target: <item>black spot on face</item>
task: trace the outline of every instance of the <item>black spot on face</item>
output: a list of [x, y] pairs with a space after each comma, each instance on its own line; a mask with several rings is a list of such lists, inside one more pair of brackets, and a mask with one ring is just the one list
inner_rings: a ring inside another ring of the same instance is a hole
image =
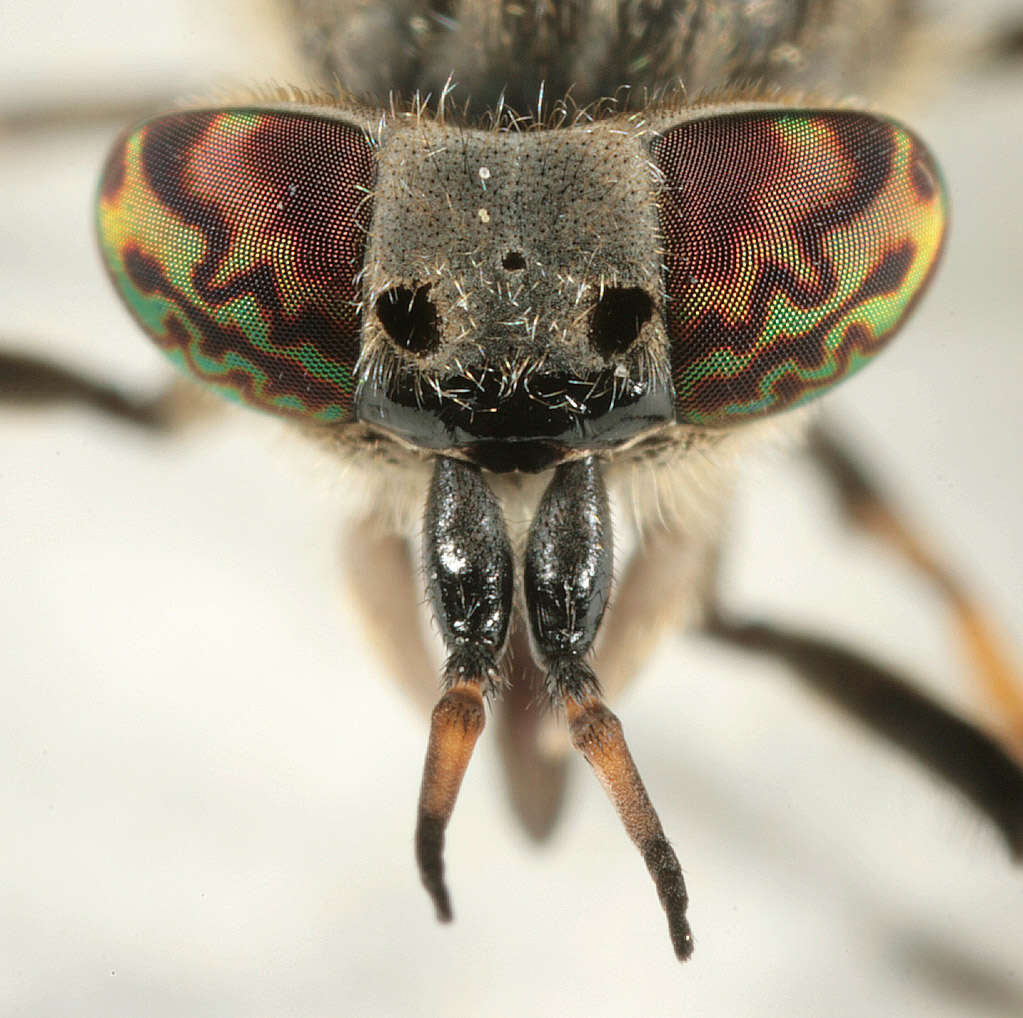
[[624, 353], [638, 337], [643, 325], [651, 318], [653, 311], [653, 300], [642, 288], [628, 288], [606, 288], [593, 312], [590, 325], [589, 340], [593, 348], [605, 358]]
[[396, 287], [384, 293], [376, 302], [376, 312], [378, 319], [391, 339], [403, 349], [416, 354], [425, 354], [436, 349], [440, 341], [440, 331], [439, 320], [435, 306], [428, 296], [430, 285], [426, 284], [413, 291], [405, 287]]

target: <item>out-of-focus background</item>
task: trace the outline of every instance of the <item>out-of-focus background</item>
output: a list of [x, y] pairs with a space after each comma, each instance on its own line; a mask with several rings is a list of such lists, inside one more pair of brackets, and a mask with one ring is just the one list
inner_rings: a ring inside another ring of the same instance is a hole
[[[450, 830], [448, 859], [457, 923], [439, 928], [414, 870], [410, 838], [427, 728], [369, 654], [338, 573], [345, 476], [258, 415], [234, 411], [177, 441], [153, 439], [72, 409], [40, 414], [0, 408], [0, 1012], [8, 1018], [395, 1015], [973, 1016], [1023, 1015], [1023, 879], [988, 826], [942, 786], [800, 691], [775, 667], [680, 638], [664, 648], [618, 707], [640, 768], [686, 871], [698, 948], [686, 968], [674, 963], [653, 887], [600, 789], [579, 761], [565, 818], [548, 845], [537, 848], [516, 828], [504, 801], [493, 738], [483, 737]], [[1023, 67], [965, 66], [950, 54], [966, 38], [1020, 9], [1016, 2], [970, 4], [935, 37], [938, 71], [899, 112], [933, 145], [951, 188], [954, 218], [948, 253], [932, 292], [891, 352], [829, 400], [831, 412], [911, 514], [971, 582], [1023, 662], [1023, 490], [1020, 482], [1023, 280]], [[941, 608], [927, 588], [868, 541], [842, 533], [823, 485], [802, 460], [778, 457], [756, 466], [741, 503], [727, 576], [731, 604], [834, 634], [918, 676], [935, 695], [976, 716], [986, 711]], [[115, 302], [95, 256], [89, 209], [97, 170], [114, 126], [0, 134], [0, 338], [154, 392], [169, 371]], [[67, 98], [189, 93], [225, 81], [301, 80], [266, 19], [240, 3], [1, 2], [0, 115]]]

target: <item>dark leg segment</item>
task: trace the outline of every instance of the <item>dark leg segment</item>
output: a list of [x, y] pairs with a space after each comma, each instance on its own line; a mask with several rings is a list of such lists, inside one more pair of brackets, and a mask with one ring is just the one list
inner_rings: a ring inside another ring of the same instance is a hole
[[737, 622], [714, 616], [705, 624], [709, 635], [747, 650], [766, 653], [787, 662], [810, 688], [828, 698], [959, 790], [999, 827], [1015, 859], [1023, 860], [1023, 769], [988, 735], [931, 700], [904, 679], [850, 651], [815, 638], [767, 624]]
[[26, 355], [0, 351], [0, 402], [24, 406], [75, 404], [151, 430], [165, 430], [171, 425], [171, 414], [167, 399], [159, 397], [148, 400], [131, 399], [116, 389], [49, 361]]
[[686, 915], [688, 900], [680, 864], [666, 837], [626, 745], [619, 719], [600, 701], [598, 681], [583, 659], [592, 646], [609, 597], [613, 563], [610, 509], [598, 462], [591, 458], [559, 465], [539, 507], [529, 534], [525, 562], [525, 593], [534, 646], [548, 668], [547, 685], [552, 702], [565, 705], [574, 746], [585, 756], [610, 797], [631, 839], [642, 853], [666, 913], [673, 947], [680, 961], [691, 956], [693, 942]]
[[477, 467], [453, 459], [437, 458], [424, 517], [423, 558], [427, 590], [448, 654], [444, 677], [446, 691], [432, 713], [430, 737], [420, 796], [415, 848], [421, 876], [442, 921], [451, 920], [451, 908], [443, 876], [444, 833], [476, 741], [485, 723], [483, 697], [495, 691], [496, 663], [507, 637], [513, 594], [512, 555], [500, 507]]

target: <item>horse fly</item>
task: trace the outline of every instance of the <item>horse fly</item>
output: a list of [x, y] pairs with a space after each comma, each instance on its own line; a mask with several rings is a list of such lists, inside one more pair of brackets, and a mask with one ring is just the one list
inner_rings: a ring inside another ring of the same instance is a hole
[[[291, 0], [300, 49], [334, 93], [280, 91], [153, 116], [120, 136], [103, 168], [95, 215], [103, 258], [113, 286], [143, 329], [180, 370], [227, 399], [285, 418], [356, 472], [376, 508], [352, 529], [351, 560], [365, 616], [398, 679], [422, 699], [437, 683], [415, 613], [424, 591], [446, 651], [420, 790], [415, 849], [420, 875], [442, 921], [453, 915], [442, 865], [445, 830], [489, 705], [495, 710], [512, 803], [528, 832], [543, 837], [560, 809], [569, 743], [589, 762], [651, 873], [679, 960], [693, 952], [683, 872], [608, 704], [637, 673], [660, 638], [684, 625], [786, 662], [801, 678], [960, 790], [997, 825], [1017, 859], [1023, 852], [1023, 771], [996, 741], [871, 660], [804, 633], [734, 618], [717, 601], [715, 579], [735, 477], [742, 458], [785, 433], [807, 431], [813, 453], [852, 516], [907, 556], [946, 595], [989, 674], [1002, 668], [976, 608], [939, 562], [916, 542], [855, 460], [802, 409], [875, 358], [900, 329], [927, 288], [943, 249], [949, 202], [936, 159], [909, 126], [836, 101], [896, 63], [912, 19], [906, 3], [866, 2], [617, 4], [464, 0], [454, 3]], [[71, 373], [11, 358], [4, 366], [20, 390], [102, 401]]]

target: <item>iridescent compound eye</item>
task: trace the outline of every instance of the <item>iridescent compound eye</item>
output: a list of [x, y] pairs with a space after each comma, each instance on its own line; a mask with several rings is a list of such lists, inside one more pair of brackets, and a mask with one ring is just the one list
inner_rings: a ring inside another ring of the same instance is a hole
[[124, 301], [151, 337], [178, 366], [229, 398], [262, 409], [329, 423], [351, 418], [360, 327], [360, 279], [375, 171], [374, 151], [360, 129], [335, 119], [279, 111], [231, 110], [174, 114], [151, 120], [117, 142], [106, 163], [98, 201], [98, 234], [108, 270]]
[[667, 318], [677, 410], [681, 420], [720, 427], [806, 403], [857, 370], [885, 346], [923, 291], [941, 252], [946, 218], [946, 198], [933, 157], [913, 135], [890, 120], [852, 112], [769, 111], [731, 114], [687, 122], [666, 132], [651, 148], [664, 180], [659, 212], [665, 243]]

